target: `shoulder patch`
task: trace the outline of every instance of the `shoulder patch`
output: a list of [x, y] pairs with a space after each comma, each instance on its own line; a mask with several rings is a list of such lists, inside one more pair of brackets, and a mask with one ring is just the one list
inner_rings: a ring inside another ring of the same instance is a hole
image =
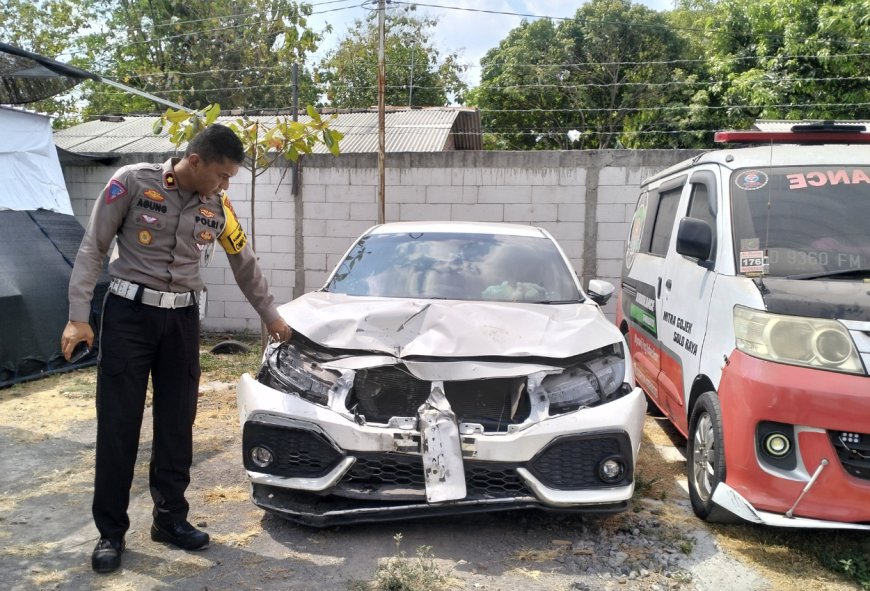
[[226, 222], [223, 230], [218, 238], [221, 245], [228, 254], [238, 254], [245, 247], [247, 240], [246, 236], [227, 196], [224, 192], [221, 197], [221, 202], [224, 212], [226, 218]]
[[176, 180], [173, 172], [166, 172], [163, 176], [163, 187], [167, 189], [172, 189], [176, 188]]
[[123, 183], [116, 179], [111, 179], [105, 191], [105, 201], [108, 205], [127, 194], [127, 190]]
[[146, 189], [143, 193], [145, 197], [151, 200], [161, 202], [165, 200], [165, 197], [157, 191], [153, 189]]

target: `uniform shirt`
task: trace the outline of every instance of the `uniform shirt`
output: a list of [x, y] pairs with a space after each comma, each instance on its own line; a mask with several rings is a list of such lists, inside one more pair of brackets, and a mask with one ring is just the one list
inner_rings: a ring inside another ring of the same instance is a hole
[[96, 203], [77, 255], [69, 286], [70, 320], [84, 322], [89, 320], [94, 287], [104, 259], [113, 239], [117, 236], [117, 256], [109, 264], [109, 275], [161, 291], [178, 292], [199, 291], [204, 287], [200, 272], [200, 258], [218, 241], [225, 250], [237, 284], [266, 324], [279, 317], [266, 281], [226, 195], [201, 195], [179, 188], [175, 179], [174, 165], [179, 159], [171, 159], [162, 164], [143, 163], [122, 167], [114, 174]]

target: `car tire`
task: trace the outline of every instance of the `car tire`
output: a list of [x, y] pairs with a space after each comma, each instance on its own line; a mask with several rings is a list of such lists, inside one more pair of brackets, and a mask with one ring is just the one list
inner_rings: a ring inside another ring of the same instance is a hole
[[692, 410], [689, 427], [689, 435], [687, 443], [687, 470], [689, 494], [692, 507], [696, 515], [707, 522], [718, 523], [738, 523], [742, 521], [734, 514], [713, 502], [712, 497], [717, 486], [726, 479], [726, 464], [720, 403], [715, 392], [706, 392], [699, 397]]

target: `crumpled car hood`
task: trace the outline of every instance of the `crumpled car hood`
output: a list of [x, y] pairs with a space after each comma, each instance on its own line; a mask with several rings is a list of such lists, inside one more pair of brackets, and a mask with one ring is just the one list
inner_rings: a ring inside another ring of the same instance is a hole
[[450, 300], [425, 300], [352, 296], [312, 291], [280, 307], [279, 312], [294, 330], [322, 346], [334, 349], [361, 350], [383, 353], [400, 358], [416, 356], [463, 357], [488, 356], [565, 358], [603, 347], [620, 340], [619, 330], [603, 317], [596, 306], [584, 304], [549, 305], [506, 302], [477, 302]]

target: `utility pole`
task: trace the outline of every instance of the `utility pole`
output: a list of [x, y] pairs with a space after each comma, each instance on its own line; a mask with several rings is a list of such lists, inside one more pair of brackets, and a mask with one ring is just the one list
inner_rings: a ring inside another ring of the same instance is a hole
[[379, 41], [378, 64], [378, 138], [379, 142], [378, 153], [378, 174], [379, 178], [378, 195], [378, 223], [382, 225], [385, 221], [385, 22], [385, 0], [378, 0], [378, 19]]

